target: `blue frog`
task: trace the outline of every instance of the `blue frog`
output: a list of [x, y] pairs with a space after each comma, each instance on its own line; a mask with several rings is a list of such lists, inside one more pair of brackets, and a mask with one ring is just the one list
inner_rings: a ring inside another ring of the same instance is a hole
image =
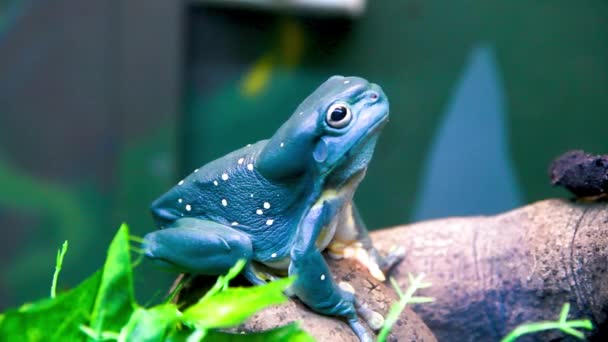
[[326, 249], [333, 257], [354, 257], [361, 261], [377, 279], [384, 280], [384, 271], [399, 261], [404, 252], [398, 249], [384, 258], [374, 248], [353, 201], [355, 190], [364, 176], [382, 128], [388, 120], [389, 102], [379, 86], [357, 77], [332, 76], [302, 102], [292, 115], [269, 140], [263, 140], [230, 153], [197, 169], [152, 204], [151, 210], [160, 230], [147, 234], [144, 239], [145, 256], [159, 264], [184, 273], [214, 275], [225, 273], [239, 258], [248, 260], [244, 275], [252, 284], [259, 284], [286, 275], [295, 275], [296, 279], [290, 291], [313, 310], [322, 314], [344, 317], [361, 341], [371, 341], [370, 335], [358, 319], [357, 312], [365, 318], [373, 329], [378, 329], [382, 322], [382, 316], [358, 304], [351, 287], [346, 284], [336, 284], [321, 253]]

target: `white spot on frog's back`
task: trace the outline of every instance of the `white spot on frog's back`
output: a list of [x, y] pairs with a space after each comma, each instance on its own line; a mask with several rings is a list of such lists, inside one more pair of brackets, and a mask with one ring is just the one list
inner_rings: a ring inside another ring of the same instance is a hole
[[259, 209], [257, 209], [256, 212], [257, 215], [262, 215], [263, 214], [263, 210]]
[[272, 258], [276, 258], [277, 257], [277, 253], [272, 253], [271, 256]]
[[244, 158], [240, 158], [240, 160], [239, 158], [237, 162], [240, 166], [240, 164], [243, 164], [244, 160]]
[[220, 184], [215, 180], [214, 179], [213, 183], [216, 187], [217, 186]]
[[227, 181], [229, 179], [229, 175], [227, 173], [223, 173], [221, 177], [222, 180]]
[[350, 83], [350, 80], [346, 80], [342, 83], [346, 84]]
[[226, 199], [222, 199], [221, 202], [222, 206], [226, 207], [228, 204], [228, 203]]
[[269, 219], [266, 221], [266, 225], [270, 226], [271, 225], [275, 222], [274, 221], [273, 219]]
[[178, 203], [182, 203], [183, 201], [182, 197], [181, 199], [180, 197], [178, 200]]
[[283, 148], [285, 144], [283, 143], [285, 142], [281, 142], [280, 145], [281, 148]]
[[269, 202], [265, 202], [264, 201], [263, 206], [265, 209], [269, 209], [271, 206]]
[[235, 221], [230, 224], [233, 226], [237, 226], [239, 223]]
[[247, 164], [247, 169], [251, 171], [254, 169], [254, 165], [252, 163], [248, 163], [250, 164]]
[[321, 274], [320, 279], [321, 281], [325, 280], [325, 274]]
[[184, 184], [184, 180], [182, 180], [178, 182], [179, 187], [180, 186]]
[[189, 211], [187, 212], [191, 211], [192, 208], [190, 204], [187, 204], [185, 207], [186, 211]]

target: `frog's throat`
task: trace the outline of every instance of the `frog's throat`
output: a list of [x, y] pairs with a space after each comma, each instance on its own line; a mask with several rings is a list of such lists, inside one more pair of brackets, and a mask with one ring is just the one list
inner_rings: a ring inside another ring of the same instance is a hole
[[[367, 158], [358, 169], [364, 169], [371, 158], [375, 147], [375, 143], [383, 126], [388, 120], [388, 112], [375, 122], [359, 137], [335, 160], [330, 160], [326, 144], [322, 137], [319, 141], [317, 147], [313, 153], [313, 157], [319, 166], [319, 174], [323, 177], [328, 177], [337, 170], [348, 168], [355, 165], [349, 162], [349, 160], [357, 160], [356, 155], [361, 152], [366, 153]], [[371, 142], [372, 146], [366, 146]], [[358, 171], [357, 169], [353, 174]]]
[[325, 183], [331, 187], [340, 188], [346, 187], [350, 188], [354, 191], [365, 175], [367, 168], [372, 158], [377, 138], [377, 134], [344, 155], [338, 164], [338, 166], [332, 169], [330, 173], [325, 178]]

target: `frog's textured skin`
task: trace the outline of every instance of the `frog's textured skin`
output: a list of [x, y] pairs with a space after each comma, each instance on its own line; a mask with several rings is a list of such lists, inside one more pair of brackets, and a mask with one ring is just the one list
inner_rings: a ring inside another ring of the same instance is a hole
[[264, 140], [237, 150], [198, 169], [153, 203], [152, 213], [161, 229], [145, 236], [144, 247], [146, 256], [161, 264], [181, 272], [212, 275], [225, 273], [240, 257], [249, 261], [244, 275], [255, 285], [285, 274], [297, 275], [292, 292], [311, 308], [319, 313], [345, 317], [361, 340], [369, 340], [370, 336], [358, 321], [353, 295], [337, 286], [321, 254], [328, 247], [334, 255], [344, 255], [346, 250], [354, 248], [368, 257], [368, 267], [378, 275], [378, 266], [388, 266], [375, 250], [352, 202], [353, 195], [366, 170], [382, 127], [388, 118], [388, 100], [380, 87], [361, 78], [332, 76], [299, 105], [293, 114], [269, 140]]

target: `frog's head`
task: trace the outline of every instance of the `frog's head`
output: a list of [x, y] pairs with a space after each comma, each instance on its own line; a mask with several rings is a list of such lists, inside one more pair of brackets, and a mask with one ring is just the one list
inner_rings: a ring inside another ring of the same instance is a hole
[[331, 176], [335, 179], [345, 179], [357, 172], [365, 169], [371, 158], [377, 138], [383, 125], [388, 119], [389, 107], [388, 100], [380, 87], [361, 78], [353, 77], [332, 76], [301, 103], [289, 120], [282, 125], [261, 152], [255, 165], [264, 176], [276, 179], [294, 177], [312, 172], [323, 177]]

